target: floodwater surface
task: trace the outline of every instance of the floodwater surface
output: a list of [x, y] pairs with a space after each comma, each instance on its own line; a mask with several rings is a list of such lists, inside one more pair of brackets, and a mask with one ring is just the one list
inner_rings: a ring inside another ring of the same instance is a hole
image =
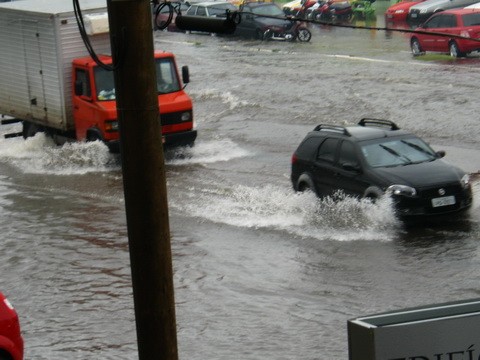
[[[447, 150], [446, 160], [474, 174], [480, 170], [478, 105], [479, 59], [475, 56], [460, 60], [443, 59], [432, 61], [411, 58], [406, 34], [311, 26], [311, 43], [264, 42], [205, 35], [160, 32], [155, 34], [155, 47], [176, 53], [178, 65], [190, 66], [191, 82], [186, 89], [192, 97], [199, 136], [195, 147], [165, 154], [172, 240], [179, 354], [181, 359], [238, 360], [348, 359], [347, 319], [407, 307], [479, 297], [480, 264], [479, 183], [474, 181], [474, 206], [464, 218], [446, 223], [407, 227], [396, 219], [388, 199], [373, 204], [348, 198], [335, 202], [293, 192], [289, 179], [291, 155], [306, 133], [320, 123], [353, 124], [363, 117], [386, 118], [426, 139], [437, 150]], [[55, 146], [40, 133], [31, 139], [0, 139], [0, 228], [2, 232], [1, 288], [18, 310], [25, 341], [25, 359], [135, 359], [137, 352], [121, 169], [119, 159], [98, 142]], [[17, 130], [14, 125], [1, 128], [2, 135]]]

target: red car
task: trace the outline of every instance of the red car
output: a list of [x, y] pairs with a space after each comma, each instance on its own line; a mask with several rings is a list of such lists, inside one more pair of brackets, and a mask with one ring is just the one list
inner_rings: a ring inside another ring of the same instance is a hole
[[24, 345], [21, 333], [18, 316], [15, 310], [6, 297], [0, 292], [0, 360], [23, 360]]
[[406, 22], [407, 17], [410, 7], [426, 0], [402, 0], [386, 9], [385, 16], [386, 23]]
[[[410, 38], [410, 43], [412, 54], [416, 56], [420, 55], [427, 51], [449, 53], [453, 57], [462, 57], [471, 52], [480, 50], [480, 42], [472, 39], [480, 39], [480, 9], [454, 9], [442, 11], [431, 16], [426, 22], [415, 30], [428, 33], [414, 33]], [[435, 33], [442, 33], [442, 35], [435, 35]], [[458, 38], [454, 36], [462, 36], [462, 38]]]

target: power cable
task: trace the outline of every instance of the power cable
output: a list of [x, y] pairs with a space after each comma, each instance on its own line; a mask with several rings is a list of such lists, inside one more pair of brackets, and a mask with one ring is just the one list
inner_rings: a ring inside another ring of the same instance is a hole
[[[87, 33], [80, 6], [79, 0], [73, 0], [73, 4], [74, 12], [80, 34], [82, 39], [89, 54], [98, 66], [108, 71], [114, 71], [119, 65], [121, 61], [121, 56], [125, 48], [125, 41], [120, 42], [116, 41], [114, 35], [112, 38], [114, 43], [112, 47], [115, 51], [115, 56], [112, 58], [116, 60], [110, 65], [105, 63], [100, 60], [95, 51], [90, 41]], [[122, 35], [125, 39], [124, 33], [125, 29], [122, 29]]]

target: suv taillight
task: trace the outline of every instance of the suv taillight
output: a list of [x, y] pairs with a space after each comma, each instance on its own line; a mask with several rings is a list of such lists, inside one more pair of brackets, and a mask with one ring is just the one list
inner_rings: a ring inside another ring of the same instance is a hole
[[295, 153], [292, 155], [291, 162], [293, 164], [295, 164], [296, 163], [298, 159]]

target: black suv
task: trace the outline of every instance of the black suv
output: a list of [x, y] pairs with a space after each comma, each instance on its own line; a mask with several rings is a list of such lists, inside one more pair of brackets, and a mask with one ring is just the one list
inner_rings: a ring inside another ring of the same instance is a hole
[[369, 198], [374, 200], [386, 194], [392, 196], [399, 216], [404, 217], [453, 213], [469, 208], [472, 203], [472, 192], [469, 177], [465, 172], [440, 160], [446, 153], [442, 151], [436, 152], [422, 140], [414, 135], [402, 130], [393, 122], [386, 120], [364, 118], [355, 126], [318, 125], [313, 131], [309, 132], [292, 156], [292, 165], [291, 180], [295, 191], [313, 190], [319, 197], [334, 195], [339, 190], [350, 196]]

